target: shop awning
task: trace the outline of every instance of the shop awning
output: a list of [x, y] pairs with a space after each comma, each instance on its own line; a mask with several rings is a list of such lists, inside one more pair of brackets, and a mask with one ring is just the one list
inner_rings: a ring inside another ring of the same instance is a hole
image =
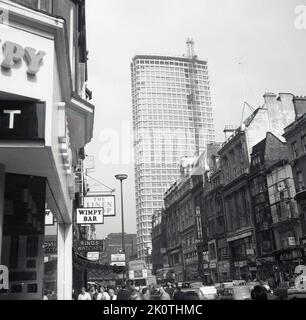
[[74, 252], [73, 255], [73, 265], [76, 269], [85, 271], [96, 270], [97, 270], [108, 273], [114, 273], [119, 274], [127, 271], [127, 267], [123, 266], [119, 266], [103, 265], [99, 263], [92, 261], [91, 261], [80, 255]]

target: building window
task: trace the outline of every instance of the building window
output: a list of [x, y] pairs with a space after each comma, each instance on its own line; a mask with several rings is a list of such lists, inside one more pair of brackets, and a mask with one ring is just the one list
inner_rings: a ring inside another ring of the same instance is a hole
[[296, 141], [292, 143], [292, 150], [294, 158], [297, 158], [298, 156], [298, 146]]
[[273, 232], [270, 230], [265, 230], [260, 233], [261, 243], [260, 242], [261, 252], [263, 254], [269, 252], [275, 249], [274, 242]]
[[27, 238], [26, 255], [27, 257], [34, 258], [38, 257], [38, 237], [34, 236], [30, 236]]
[[11, 292], [14, 293], [22, 293], [22, 285], [20, 284], [16, 285], [12, 285]]
[[217, 257], [221, 260], [228, 259], [229, 256], [228, 247], [221, 247], [223, 248], [219, 248], [218, 250], [219, 256]]
[[52, 13], [52, 0], [13, 0], [13, 2], [26, 6], [31, 8], [41, 10], [50, 13]]
[[259, 164], [260, 164], [260, 157], [257, 153], [257, 155], [254, 155], [252, 159], [252, 165], [255, 166]]
[[224, 217], [220, 217], [218, 218], [217, 219], [217, 233], [220, 234], [224, 233], [225, 231]]
[[209, 255], [208, 253], [209, 257], [209, 260], [215, 260], [216, 258], [216, 252], [215, 243], [211, 243], [210, 245], [209, 243], [209, 249], [208, 247], [209, 251]]
[[297, 181], [297, 185], [298, 191], [304, 190], [305, 188], [304, 178], [303, 175], [302, 170], [301, 172], [298, 168], [296, 173]]
[[303, 136], [301, 140], [302, 140], [302, 143], [304, 152], [306, 152], [306, 135], [304, 136]]
[[28, 284], [27, 287], [27, 292], [30, 293], [37, 293], [38, 291], [38, 285], [36, 284]]

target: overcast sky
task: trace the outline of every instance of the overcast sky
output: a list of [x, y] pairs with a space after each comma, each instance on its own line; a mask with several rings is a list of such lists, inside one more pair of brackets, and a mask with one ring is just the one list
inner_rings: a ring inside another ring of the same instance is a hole
[[[87, 154], [95, 156], [95, 170], [91, 175], [112, 188], [116, 188], [117, 202], [117, 218], [106, 218], [104, 226], [99, 226], [98, 237], [104, 237], [111, 232], [121, 232], [119, 183], [113, 178], [116, 173], [127, 173], [130, 177], [124, 184], [125, 217], [126, 233], [136, 233], [136, 219], [133, 162], [127, 160], [128, 149], [133, 147], [129, 143], [129, 138], [132, 133], [132, 114], [130, 64], [132, 57], [136, 54], [160, 54], [180, 56], [186, 53], [186, 39], [191, 36], [194, 40], [196, 53], [200, 59], [208, 59], [217, 140], [223, 141], [223, 129], [226, 124], [240, 125], [243, 104], [245, 100], [254, 108], [263, 104], [262, 95], [266, 92], [289, 92], [299, 95], [306, 95], [306, 30], [297, 30], [294, 23], [296, 18], [295, 11], [296, 6], [306, 4], [304, 0], [156, 0], [87, 0], [87, 29], [89, 56], [89, 87], [93, 92], [93, 103], [96, 107], [94, 138], [86, 150]], [[112, 153], [104, 153], [110, 143], [113, 147]], [[107, 155], [113, 157], [115, 163], [107, 163]], [[100, 190], [106, 190], [101, 185]]]

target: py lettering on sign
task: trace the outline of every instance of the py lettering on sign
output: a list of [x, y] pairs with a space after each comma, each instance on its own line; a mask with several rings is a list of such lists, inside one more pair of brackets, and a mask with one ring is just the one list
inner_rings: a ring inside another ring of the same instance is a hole
[[43, 59], [46, 54], [44, 51], [37, 51], [36, 49], [29, 47], [24, 48], [18, 44], [10, 41], [5, 41], [2, 46], [3, 56], [1, 64], [1, 67], [7, 70], [10, 70], [15, 67], [20, 65], [24, 60], [27, 66], [27, 74], [30, 76], [35, 76], [39, 71], [43, 63]]

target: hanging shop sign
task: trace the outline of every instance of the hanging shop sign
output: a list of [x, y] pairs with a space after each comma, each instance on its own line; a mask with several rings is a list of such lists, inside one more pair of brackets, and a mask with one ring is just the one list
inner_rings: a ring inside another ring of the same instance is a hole
[[84, 208], [88, 207], [89, 208], [103, 208], [103, 213], [104, 217], [114, 216], [116, 215], [115, 208], [115, 195], [88, 195], [84, 197]]
[[45, 212], [45, 224], [46, 226], [50, 226], [54, 225], [54, 216], [50, 209], [46, 209]]
[[227, 237], [227, 242], [230, 242], [238, 240], [252, 236], [252, 232], [248, 232], [238, 235], [228, 238]]
[[101, 252], [105, 251], [105, 244], [104, 240], [80, 240], [82, 241], [78, 241], [76, 245], [76, 252], [81, 255], [86, 257], [89, 252]]
[[197, 236], [196, 243], [200, 243], [202, 240], [203, 239], [202, 226], [201, 213], [200, 208], [198, 205], [196, 208], [196, 224]]
[[77, 224], [103, 224], [104, 222], [104, 214], [103, 216], [104, 209], [102, 208], [97, 208], [99, 207], [95, 208], [78, 208], [77, 211]]
[[240, 261], [239, 263], [239, 267], [243, 267], [247, 266], [247, 261]]
[[45, 104], [43, 103], [28, 102], [16, 101], [0, 101], [0, 140], [44, 140], [45, 126]]
[[241, 268], [247, 266], [247, 261], [238, 261], [234, 262], [234, 264], [235, 267], [240, 267]]
[[99, 259], [99, 252], [87, 252], [87, 259], [91, 261], [98, 261]]
[[111, 262], [111, 265], [113, 266], [117, 265], [115, 266], [126, 266], [126, 263], [124, 262]]
[[248, 256], [253, 255], [255, 254], [255, 250], [253, 249], [247, 249], [246, 252]]
[[121, 262], [125, 261], [125, 254], [111, 254], [111, 261], [114, 262]]
[[124, 266], [126, 265], [126, 258], [125, 254], [111, 254], [111, 265]]
[[225, 273], [230, 271], [230, 263], [228, 262], [219, 262], [218, 264], [218, 268], [220, 273]]
[[44, 250], [45, 254], [49, 254], [47, 255], [53, 254], [57, 254], [57, 241], [55, 240], [46, 240], [44, 243]]
[[289, 246], [295, 246], [296, 245], [296, 241], [295, 237], [288, 237], [288, 242]]

